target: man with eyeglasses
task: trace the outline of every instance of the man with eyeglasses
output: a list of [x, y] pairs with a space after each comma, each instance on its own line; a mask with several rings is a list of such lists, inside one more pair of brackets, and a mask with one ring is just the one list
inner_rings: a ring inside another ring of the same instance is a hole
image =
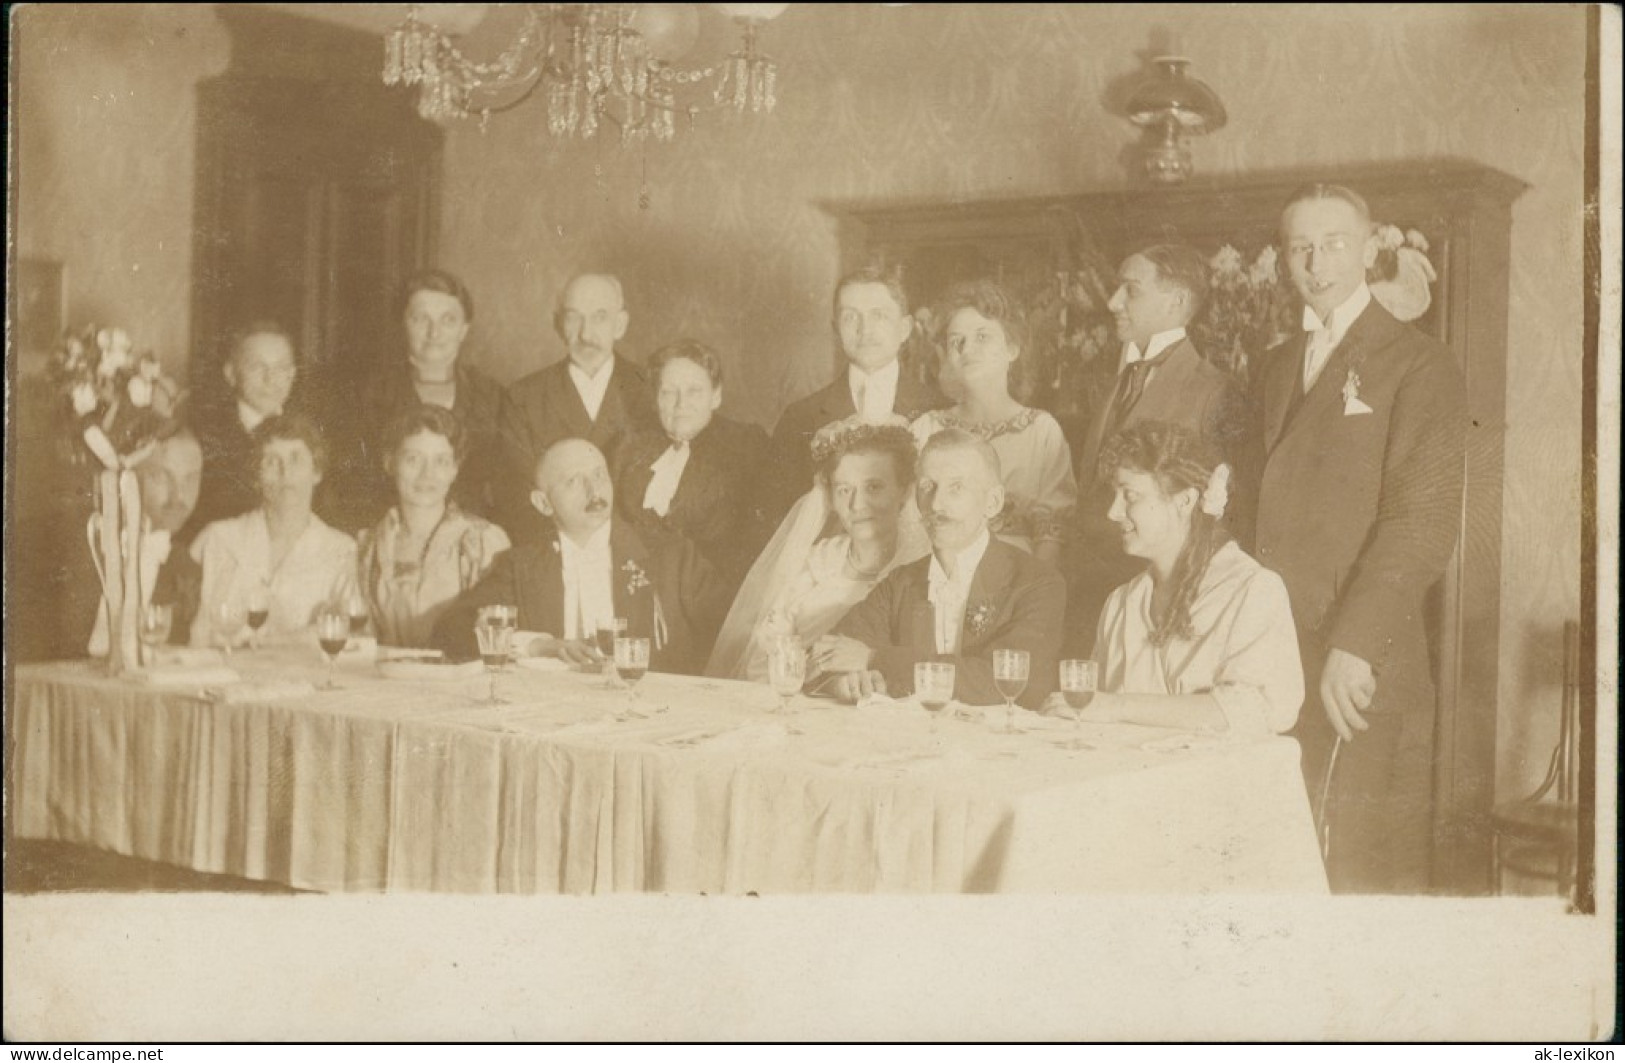
[[[610, 274], [587, 273], [577, 276], [565, 287], [554, 315], [554, 327], [567, 346], [568, 357], [512, 384], [503, 434], [510, 452], [514, 498], [528, 495], [530, 475], [541, 455], [554, 443], [565, 438], [581, 438], [593, 443], [613, 466], [621, 444], [642, 431], [657, 431], [659, 426], [647, 379], [641, 367], [616, 353], [616, 344], [624, 337], [630, 321], [620, 280]], [[532, 541], [547, 530], [543, 524], [527, 519], [523, 526], [508, 528], [516, 540]]]
[[1303, 750], [1305, 782], [1323, 830], [1329, 882], [1337, 892], [1423, 892], [1429, 886], [1432, 744], [1436, 704], [1426, 621], [1428, 592], [1442, 578], [1456, 541], [1462, 501], [1466, 418], [1463, 379], [1452, 350], [1398, 320], [1373, 299], [1366, 278], [1378, 252], [1370, 210], [1359, 194], [1338, 185], [1314, 185], [1295, 193], [1283, 213], [1281, 238], [1289, 275], [1304, 304], [1301, 333], [1267, 353], [1255, 369], [1255, 444], [1259, 475], [1255, 557], [1281, 575], [1289, 591], [1304, 666], [1307, 697], [1294, 733]]
[[817, 431], [831, 423], [859, 414], [870, 423], [881, 423], [898, 414], [910, 420], [945, 403], [939, 391], [922, 382], [899, 361], [899, 353], [915, 327], [897, 272], [870, 266], [844, 276], [836, 285], [832, 323], [846, 363], [846, 369], [829, 385], [794, 402], [782, 412], [774, 434], [761, 508], [772, 527], [813, 483], [810, 443]]
[[208, 523], [245, 514], [260, 503], [257, 468], [258, 456], [252, 434], [265, 421], [291, 411], [293, 391], [299, 373], [292, 335], [277, 322], [259, 319], [235, 332], [221, 373], [229, 389], [224, 401], [203, 408], [194, 419], [196, 434], [203, 453], [204, 467], [197, 507], [177, 540], [186, 544]]

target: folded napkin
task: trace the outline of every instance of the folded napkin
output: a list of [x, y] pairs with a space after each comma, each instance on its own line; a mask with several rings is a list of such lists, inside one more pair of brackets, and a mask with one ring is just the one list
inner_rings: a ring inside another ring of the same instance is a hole
[[572, 665], [558, 658], [552, 657], [519, 657], [515, 661], [516, 666], [525, 670], [548, 673], [559, 672], [568, 672], [572, 670]]
[[209, 689], [209, 696], [215, 701], [231, 704], [289, 700], [315, 696], [316, 689], [310, 682], [299, 680], [244, 683]]
[[380, 644], [377, 650], [379, 663], [395, 661], [428, 662], [441, 662], [445, 659], [443, 651], [436, 649], [387, 646]]
[[353, 636], [348, 641], [345, 647], [339, 654], [337, 658], [338, 662], [375, 661], [380, 653], [376, 638], [368, 636]]
[[239, 683], [242, 677], [233, 669], [222, 665], [208, 666], [175, 666], [155, 666], [142, 673], [146, 682], [152, 685], [166, 687], [203, 687]]

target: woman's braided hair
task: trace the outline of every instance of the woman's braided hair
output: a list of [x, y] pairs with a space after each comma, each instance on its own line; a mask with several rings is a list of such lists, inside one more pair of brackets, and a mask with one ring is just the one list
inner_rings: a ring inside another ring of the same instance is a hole
[[1184, 545], [1171, 574], [1171, 591], [1162, 610], [1153, 609], [1152, 644], [1161, 647], [1176, 639], [1187, 640], [1194, 637], [1190, 609], [1212, 556], [1232, 539], [1222, 520], [1204, 511], [1200, 499], [1220, 461], [1218, 454], [1192, 430], [1170, 422], [1150, 420], [1135, 423], [1114, 436], [1104, 447], [1099, 463], [1104, 477], [1111, 482], [1120, 468], [1152, 475], [1166, 498], [1185, 490], [1195, 490], [1199, 500], [1191, 509], [1191, 522]]

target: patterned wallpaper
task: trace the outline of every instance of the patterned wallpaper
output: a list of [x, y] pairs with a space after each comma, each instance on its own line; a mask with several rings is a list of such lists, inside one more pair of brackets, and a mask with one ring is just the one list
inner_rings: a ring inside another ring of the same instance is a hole
[[[1517, 7], [1171, 6], [1144, 8], [1043, 5], [797, 5], [766, 30], [765, 47], [781, 62], [779, 108], [767, 121], [704, 120], [694, 134], [646, 151], [552, 143], [532, 112], [495, 118], [487, 132], [457, 126], [448, 139], [442, 243], [446, 265], [463, 273], [482, 301], [479, 358], [496, 375], [509, 380], [560, 356], [548, 323], [555, 291], [581, 268], [614, 269], [627, 283], [633, 322], [626, 346], [637, 355], [681, 334], [714, 343], [727, 359], [726, 413], [770, 425], [785, 404], [827, 378], [835, 364], [826, 311], [839, 260], [835, 228], [818, 201], [865, 199], [972, 199], [1066, 193], [1124, 182], [1120, 157], [1133, 131], [1102, 104], [1158, 45], [1173, 40], [1228, 107], [1228, 127], [1194, 145], [1197, 168], [1214, 175], [1307, 166], [1446, 156], [1468, 157], [1516, 175], [1532, 187], [1515, 205], [1510, 316], [1499, 789], [1508, 797], [1537, 783], [1555, 734], [1562, 620], [1578, 614], [1583, 9]], [[651, 196], [646, 210], [636, 200], [645, 171]]]
[[[827, 308], [839, 261], [835, 225], [818, 202], [863, 199], [975, 199], [1065, 193], [1119, 184], [1131, 128], [1102, 107], [1147, 56], [1172, 40], [1228, 105], [1230, 125], [1194, 146], [1197, 168], [1217, 175], [1280, 168], [1445, 156], [1468, 157], [1515, 175], [1531, 186], [1514, 207], [1506, 440], [1500, 790], [1509, 797], [1537, 782], [1556, 730], [1561, 621], [1578, 613], [1581, 166], [1584, 9], [1578, 6], [1255, 6], [909, 5], [795, 5], [765, 31], [764, 47], [781, 62], [779, 110], [767, 120], [702, 119], [694, 133], [646, 151], [550, 142], [533, 108], [450, 131], [443, 179], [442, 262], [469, 280], [479, 305], [472, 357], [506, 381], [560, 356], [548, 323], [555, 293], [570, 274], [589, 267], [615, 270], [626, 280], [634, 320], [626, 346], [637, 356], [680, 334], [707, 340], [724, 352], [727, 413], [770, 425], [784, 404], [826, 379], [835, 365]], [[184, 373], [189, 315], [195, 82], [225, 68], [226, 37], [204, 5], [39, 5], [17, 11], [17, 253], [67, 262], [70, 320], [117, 318]], [[646, 172], [651, 202], [637, 206]]]

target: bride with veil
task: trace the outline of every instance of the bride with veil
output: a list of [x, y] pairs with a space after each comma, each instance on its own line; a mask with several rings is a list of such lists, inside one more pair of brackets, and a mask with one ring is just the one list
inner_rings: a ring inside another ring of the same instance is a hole
[[[789, 635], [808, 646], [827, 633], [893, 569], [924, 556], [930, 548], [912, 498], [916, 450], [907, 422], [901, 418], [875, 425], [854, 417], [822, 428], [811, 443], [817, 482], [796, 504], [747, 576], [717, 639], [706, 673], [712, 677], [766, 680], [768, 647], [774, 637]], [[824, 535], [832, 517], [839, 530]]]

